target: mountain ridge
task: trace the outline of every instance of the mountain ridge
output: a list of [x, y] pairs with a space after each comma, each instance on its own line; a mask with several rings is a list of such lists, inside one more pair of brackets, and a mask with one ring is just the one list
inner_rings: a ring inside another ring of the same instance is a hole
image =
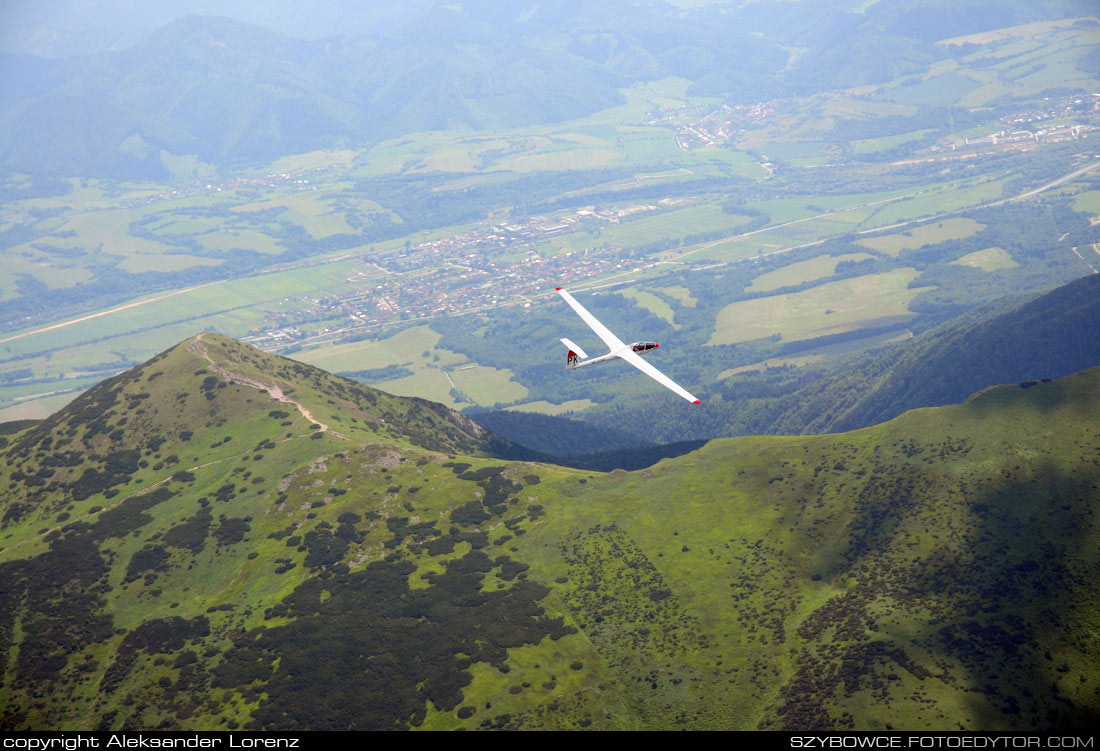
[[0, 480], [9, 490], [0, 504], [0, 715], [8, 728], [348, 729], [543, 728], [1001, 729], [1085, 728], [1099, 716], [1095, 629], [1098, 576], [1095, 506], [1100, 475], [1100, 368], [1048, 383], [994, 387], [959, 405], [915, 410], [884, 424], [836, 435], [725, 438], [639, 471], [605, 473], [497, 458], [495, 438], [441, 406], [387, 395], [213, 334], [202, 334], [91, 391], [47, 421], [0, 436]]

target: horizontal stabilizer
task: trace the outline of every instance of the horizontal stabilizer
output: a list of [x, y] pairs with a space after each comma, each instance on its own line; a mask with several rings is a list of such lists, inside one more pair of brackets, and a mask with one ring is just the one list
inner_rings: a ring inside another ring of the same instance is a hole
[[580, 358], [586, 358], [589, 356], [579, 346], [568, 339], [562, 338], [560, 341], [569, 349], [577, 354]]

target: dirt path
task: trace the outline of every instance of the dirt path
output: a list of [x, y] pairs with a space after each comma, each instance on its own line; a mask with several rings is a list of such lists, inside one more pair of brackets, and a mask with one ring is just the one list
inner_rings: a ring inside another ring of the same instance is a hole
[[[265, 391], [273, 398], [282, 403], [294, 405], [311, 424], [319, 425], [322, 432], [329, 432], [333, 435], [345, 440], [351, 439], [317, 420], [311, 412], [302, 404], [286, 396], [278, 385], [265, 382], [226, 370], [215, 362], [202, 343], [203, 334], [199, 334], [188, 346], [189, 351], [204, 358], [209, 363], [210, 369], [232, 382], [240, 383]], [[129, 500], [158, 488], [171, 480], [173, 475], [182, 470], [176, 470], [163, 478], [143, 487], [96, 511], [91, 512], [46, 529], [40, 533], [29, 537], [1, 551], [0, 556], [6, 554], [75, 522], [88, 520], [116, 507]], [[190, 472], [221, 463], [235, 460], [249, 453], [247, 450], [219, 459], [213, 460], [190, 467], [185, 470]], [[301, 435], [275, 440], [275, 444], [308, 437], [309, 432]]]
[[227, 370], [213, 360], [203, 342], [205, 332], [197, 335], [187, 348], [192, 353], [202, 357], [208, 362], [211, 370], [231, 382], [243, 384], [266, 392], [272, 398], [282, 403], [294, 405], [302, 416], [314, 424], [319, 425], [322, 432], [330, 432], [335, 436], [345, 440], [350, 440], [347, 436], [331, 428], [326, 424], [317, 419], [305, 405], [287, 396], [278, 384], [266, 382], [249, 376]]

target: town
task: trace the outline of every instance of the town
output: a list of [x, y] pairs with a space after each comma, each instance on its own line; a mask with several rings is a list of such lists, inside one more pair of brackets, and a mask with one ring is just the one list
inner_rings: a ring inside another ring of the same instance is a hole
[[[637, 252], [609, 244], [544, 255], [535, 249], [538, 244], [592, 222], [618, 223], [624, 217], [657, 208], [649, 205], [634, 205], [616, 209], [586, 207], [556, 218], [537, 216], [489, 225], [436, 240], [356, 257], [364, 268], [346, 279], [354, 290], [309, 301], [307, 309], [267, 314], [266, 324], [242, 339], [266, 351], [288, 352], [370, 334], [387, 325], [438, 316], [467, 314], [505, 305], [531, 306], [534, 297], [556, 286], [577, 284], [603, 275], [639, 271], [651, 264]], [[349, 259], [347, 253], [329, 261]]]

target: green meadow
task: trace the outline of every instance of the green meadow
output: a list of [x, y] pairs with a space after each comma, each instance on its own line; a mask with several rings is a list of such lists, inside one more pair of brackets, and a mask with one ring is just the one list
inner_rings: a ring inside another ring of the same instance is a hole
[[902, 268], [881, 274], [872, 274], [823, 284], [801, 292], [790, 293], [732, 303], [720, 310], [709, 345], [739, 343], [776, 335], [784, 342], [796, 341], [845, 332], [864, 327], [904, 321], [915, 315], [907, 309], [911, 299], [927, 288], [909, 288], [909, 283], [919, 275], [915, 269]]
[[895, 256], [902, 251], [915, 249], [949, 240], [960, 239], [973, 236], [985, 226], [969, 218], [957, 217], [919, 226], [896, 234], [885, 235], [858, 241], [859, 244], [885, 254]]
[[795, 285], [832, 275], [835, 271], [837, 264], [846, 261], [858, 261], [872, 257], [868, 254], [855, 253], [836, 256], [823, 255], [809, 260], [790, 264], [775, 271], [762, 274], [754, 279], [747, 291], [760, 292], [772, 291], [786, 286]]
[[1006, 269], [1016, 268], [1020, 265], [1003, 249], [998, 247], [991, 247], [964, 255], [951, 263], [958, 265], [968, 266], [991, 272]]

